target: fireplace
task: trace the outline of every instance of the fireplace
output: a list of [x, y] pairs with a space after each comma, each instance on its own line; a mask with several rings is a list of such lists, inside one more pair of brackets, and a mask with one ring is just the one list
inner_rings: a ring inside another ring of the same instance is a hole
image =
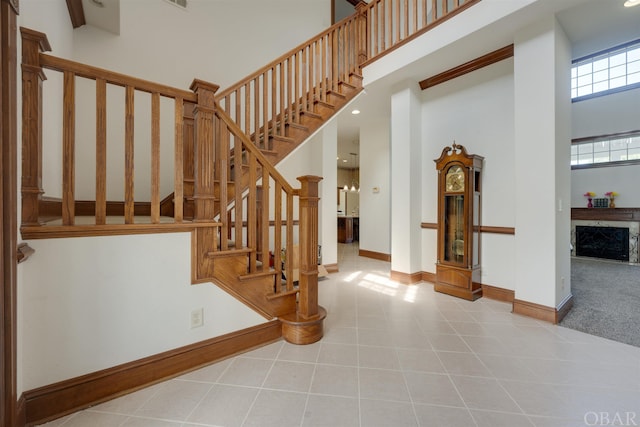
[[629, 228], [605, 226], [580, 226], [576, 225], [575, 232], [576, 256], [592, 257], [622, 261], [629, 261]]

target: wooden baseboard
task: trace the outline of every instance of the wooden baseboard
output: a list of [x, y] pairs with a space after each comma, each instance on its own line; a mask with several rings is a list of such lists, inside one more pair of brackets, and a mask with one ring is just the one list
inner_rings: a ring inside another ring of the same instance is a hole
[[431, 282], [429, 283], [435, 284], [436, 280], [436, 274], [434, 273], [428, 272], [424, 272], [424, 270], [421, 274], [422, 277], [422, 281]]
[[372, 251], [364, 250], [360, 249], [358, 255], [360, 256], [374, 259], [389, 262], [391, 261], [391, 255]]
[[17, 403], [16, 416], [16, 425], [21, 427], [26, 425], [26, 400], [24, 394], [22, 394], [19, 399]]
[[519, 314], [552, 323], [557, 323], [556, 320], [557, 316], [555, 307], [550, 307], [522, 300], [514, 299], [513, 304], [513, 313]]
[[561, 304], [558, 308], [550, 307], [545, 306], [525, 301], [514, 299], [513, 304], [513, 313], [520, 314], [540, 320], [546, 321], [554, 324], [558, 324], [570, 310], [573, 305], [573, 295], [569, 295]]
[[515, 292], [512, 290], [497, 287], [489, 285], [482, 284], [482, 289], [483, 297], [506, 302], [513, 303], [515, 298]]
[[561, 304], [556, 310], [556, 319], [555, 324], [559, 323], [566, 315], [571, 309], [573, 306], [573, 296], [571, 293]]
[[281, 337], [282, 329], [280, 321], [275, 320], [266, 323], [165, 352], [142, 359], [35, 389], [27, 391], [23, 394], [25, 405], [25, 420], [28, 425], [45, 422], [93, 405], [118, 397], [212, 363], [277, 340]]
[[335, 273], [339, 272], [338, 264], [336, 263], [334, 264], [323, 264], [328, 273]]
[[422, 281], [422, 272], [412, 273], [411, 274], [394, 271], [392, 270], [390, 273], [390, 279], [399, 282], [403, 284], [414, 284]]

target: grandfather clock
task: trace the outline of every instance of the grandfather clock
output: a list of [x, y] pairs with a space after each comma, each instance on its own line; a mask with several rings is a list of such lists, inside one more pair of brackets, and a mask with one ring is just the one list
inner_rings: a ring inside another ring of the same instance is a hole
[[436, 276], [435, 291], [463, 298], [472, 301], [483, 296], [480, 281], [480, 235], [479, 231], [481, 200], [481, 174], [484, 157], [468, 154], [464, 147], [454, 142], [452, 146], [444, 148], [440, 157], [435, 160], [438, 173], [438, 223]]

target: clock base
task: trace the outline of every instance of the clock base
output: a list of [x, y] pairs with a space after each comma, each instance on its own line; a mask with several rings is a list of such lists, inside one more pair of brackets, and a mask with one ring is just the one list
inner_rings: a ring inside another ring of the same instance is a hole
[[482, 288], [479, 282], [480, 272], [480, 267], [470, 269], [462, 268], [440, 264], [436, 264], [436, 281], [434, 287], [435, 291], [472, 301], [482, 297]]

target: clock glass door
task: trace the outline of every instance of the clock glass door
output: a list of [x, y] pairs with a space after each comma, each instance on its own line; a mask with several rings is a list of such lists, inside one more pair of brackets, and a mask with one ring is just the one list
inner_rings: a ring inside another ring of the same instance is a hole
[[465, 247], [464, 224], [464, 195], [460, 194], [454, 195], [445, 195], [444, 200], [444, 261], [451, 263], [464, 264]]

